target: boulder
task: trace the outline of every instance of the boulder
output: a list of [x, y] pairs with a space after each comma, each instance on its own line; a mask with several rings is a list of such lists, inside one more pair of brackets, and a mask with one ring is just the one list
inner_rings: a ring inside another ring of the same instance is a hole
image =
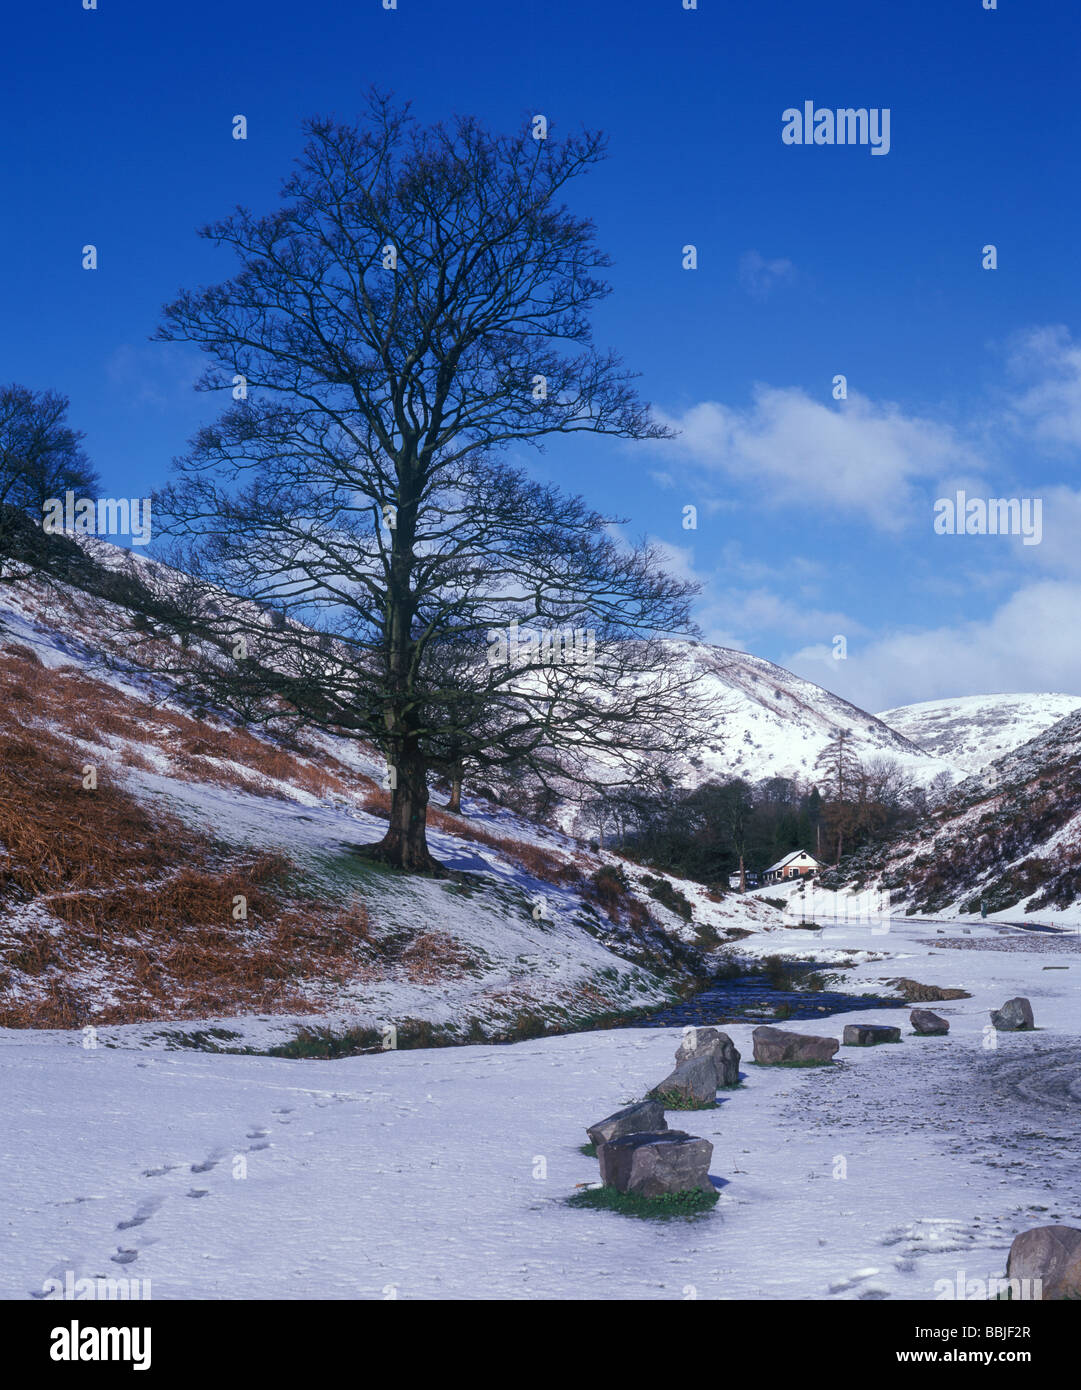
[[948, 1034], [950, 1026], [948, 1020], [929, 1010], [915, 1009], [910, 1012], [910, 1021], [916, 1033], [923, 1036], [942, 1035]]
[[678, 1130], [669, 1130], [664, 1132], [629, 1134], [605, 1144], [599, 1149], [600, 1174], [603, 1183], [625, 1193], [632, 1193], [646, 1197], [660, 1197], [671, 1193], [714, 1190], [708, 1176], [713, 1147], [709, 1141]]
[[1016, 997], [1007, 1001], [1000, 1010], [990, 1010], [992, 1026], [999, 1031], [1020, 1031], [1031, 1030], [1034, 1026], [1034, 1018], [1030, 1001], [1023, 997]]
[[714, 1028], [700, 1028], [686, 1031], [675, 1054], [677, 1065], [687, 1060], [705, 1055], [713, 1059], [716, 1070], [718, 1087], [733, 1087], [739, 1083], [739, 1067], [741, 1056], [729, 1035]]
[[589, 1138], [597, 1147], [628, 1134], [665, 1131], [667, 1127], [663, 1106], [659, 1100], [648, 1099], [621, 1109], [586, 1130]]
[[764, 1025], [756, 1028], [752, 1034], [755, 1061], [767, 1065], [820, 1062], [830, 1062], [839, 1047], [838, 1041], [832, 1038], [794, 1033]]
[[883, 1043], [896, 1043], [901, 1041], [900, 1027], [864, 1024], [849, 1024], [844, 1026], [842, 1042], [846, 1046], [870, 1046]]
[[716, 1064], [711, 1054], [705, 1054], [682, 1061], [671, 1074], [650, 1091], [649, 1095], [669, 1103], [682, 1101], [684, 1108], [705, 1107], [715, 1103], [718, 1084]]
[[1019, 1234], [1012, 1243], [1007, 1264], [1007, 1279], [1041, 1280], [1041, 1296], [1043, 1300], [1068, 1299], [1081, 1299], [1081, 1229], [1053, 1225], [1034, 1228]]

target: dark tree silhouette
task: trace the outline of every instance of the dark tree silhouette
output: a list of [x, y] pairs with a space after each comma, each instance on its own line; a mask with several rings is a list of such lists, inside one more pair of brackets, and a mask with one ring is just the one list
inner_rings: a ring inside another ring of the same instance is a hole
[[[639, 440], [663, 438], [617, 357], [594, 347], [588, 315], [609, 289], [597, 274], [609, 262], [594, 246], [594, 228], [561, 201], [569, 184], [603, 156], [602, 139], [588, 133], [562, 140], [490, 135], [471, 118], [425, 128], [378, 95], [361, 128], [317, 119], [278, 210], [260, 217], [242, 208], [201, 234], [238, 254], [241, 270], [223, 285], [183, 294], [167, 309], [159, 338], [194, 342], [213, 358], [203, 389], [232, 389], [234, 402], [216, 424], [201, 431], [157, 507], [187, 569], [220, 592], [211, 626], [223, 642], [243, 635], [246, 658], [213, 664], [208, 676], [252, 704], [269, 692], [300, 717], [375, 740], [386, 753], [392, 790], [390, 826], [376, 853], [401, 868], [435, 871], [424, 833], [430, 768], [528, 765], [542, 774], [586, 778], [598, 758], [609, 767], [680, 746], [697, 734], [693, 675], [663, 634], [689, 631], [690, 586], [665, 575], [653, 550], [616, 540], [609, 517], [503, 463], [500, 451], [582, 431]], [[537, 641], [515, 648], [513, 623], [530, 624]]]

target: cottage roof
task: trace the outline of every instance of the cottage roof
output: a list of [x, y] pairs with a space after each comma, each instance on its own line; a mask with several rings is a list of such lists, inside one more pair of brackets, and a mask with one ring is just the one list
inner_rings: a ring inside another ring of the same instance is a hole
[[807, 851], [798, 850], [792, 852], [768, 868], [765, 872], [770, 873], [777, 871], [795, 860], [805, 856], [815, 864], [821, 864], [818, 860]]

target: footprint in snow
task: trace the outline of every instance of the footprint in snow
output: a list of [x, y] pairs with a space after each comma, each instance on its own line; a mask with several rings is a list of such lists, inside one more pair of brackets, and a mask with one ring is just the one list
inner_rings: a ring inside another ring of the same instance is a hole
[[245, 1136], [250, 1139], [262, 1139], [267, 1137], [269, 1131], [259, 1128], [255, 1128], [250, 1132]]
[[209, 1195], [209, 1189], [193, 1189], [188, 1190], [187, 1196], [191, 1198], [201, 1198]]
[[144, 1170], [143, 1177], [157, 1177], [162, 1176], [171, 1171], [177, 1165], [165, 1165], [158, 1168]]
[[154, 1199], [140, 1203], [133, 1217], [117, 1224], [116, 1230], [125, 1230], [145, 1224], [150, 1218], [163, 1204], [163, 1199]]
[[248, 1152], [255, 1152], [269, 1149], [272, 1145], [268, 1142], [260, 1142], [250, 1145], [248, 1148]]
[[121, 1264], [127, 1264], [135, 1261], [138, 1256], [138, 1251], [133, 1249], [118, 1248], [118, 1252], [110, 1257], [112, 1261]]
[[215, 1168], [220, 1160], [216, 1158], [209, 1158], [202, 1163], [191, 1165], [190, 1171], [194, 1173], [203, 1173], [208, 1172]]

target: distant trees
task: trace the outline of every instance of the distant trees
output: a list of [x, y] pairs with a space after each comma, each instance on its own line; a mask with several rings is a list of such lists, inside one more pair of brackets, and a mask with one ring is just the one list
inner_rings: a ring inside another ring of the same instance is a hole
[[390, 825], [375, 854], [400, 868], [436, 871], [424, 837], [429, 775], [525, 769], [544, 784], [558, 776], [589, 782], [600, 762], [607, 773], [684, 748], [699, 732], [694, 676], [663, 635], [688, 631], [691, 586], [665, 575], [655, 550], [615, 539], [612, 519], [503, 461], [503, 451], [582, 431], [634, 439], [663, 437], [617, 357], [593, 346], [589, 313], [608, 291], [592, 225], [564, 205], [568, 185], [603, 156], [602, 140], [591, 133], [562, 139], [491, 135], [471, 119], [425, 128], [378, 96], [365, 126], [309, 121], [309, 141], [276, 211], [261, 217], [242, 209], [201, 234], [238, 255], [240, 271], [225, 284], [183, 294], [166, 309], [161, 339], [195, 343], [212, 359], [202, 387], [231, 390], [234, 401], [216, 424], [201, 431], [155, 509], [177, 544], [176, 561], [219, 595], [205, 629], [238, 658], [209, 663], [205, 675], [221, 696], [249, 703], [271, 698], [306, 720], [372, 740], [385, 751], [391, 795]]
[[636, 830], [625, 838], [628, 851], [653, 865], [706, 883], [723, 881], [743, 869], [763, 870], [795, 849], [804, 849], [827, 862], [866, 844], [888, 839], [915, 823], [925, 811], [926, 796], [897, 762], [886, 758], [860, 762], [846, 737], [834, 741], [821, 756], [821, 779], [816, 786], [785, 777], [772, 777], [752, 785], [741, 779], [708, 782], [692, 790], [657, 798], [640, 812]]
[[55, 549], [46, 545], [40, 528], [45, 503], [50, 499], [63, 499], [68, 489], [83, 497], [96, 491], [100, 483], [82, 447], [83, 435], [68, 423], [69, 399], [52, 390], [36, 391], [23, 385], [11, 384], [0, 388], [0, 582], [11, 582], [21, 571], [47, 564]]

